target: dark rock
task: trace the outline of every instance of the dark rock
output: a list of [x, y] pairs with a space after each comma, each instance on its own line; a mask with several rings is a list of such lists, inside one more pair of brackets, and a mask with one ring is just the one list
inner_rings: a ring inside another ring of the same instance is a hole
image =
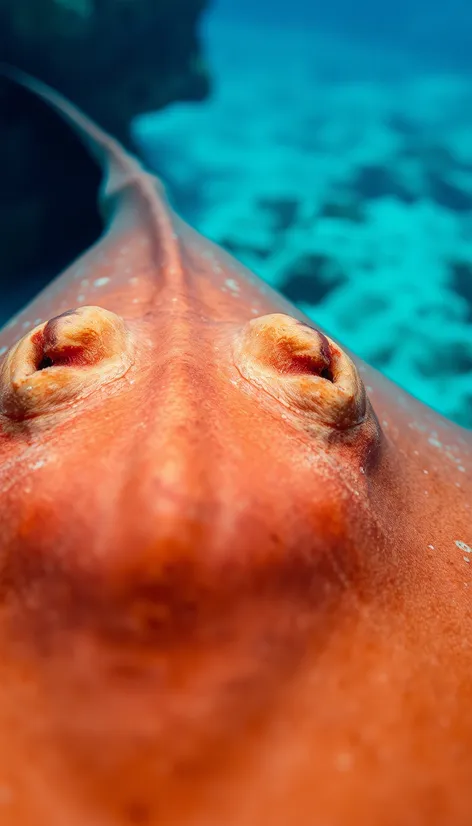
[[287, 270], [284, 281], [280, 288], [283, 294], [294, 303], [303, 303], [316, 304], [322, 301], [328, 294], [345, 281], [345, 276], [338, 268], [335, 261], [326, 256], [318, 254], [304, 255]]
[[362, 203], [358, 200], [354, 198], [350, 199], [334, 198], [325, 202], [322, 206], [319, 213], [319, 217], [341, 220], [357, 224], [365, 222], [365, 212]]
[[472, 322], [472, 262], [468, 261], [458, 261], [451, 262], [450, 267], [452, 279], [452, 286], [456, 293], [466, 301], [468, 308], [468, 315], [467, 320]]
[[415, 202], [416, 198], [415, 194], [407, 189], [388, 169], [380, 165], [365, 165], [359, 169], [352, 183], [353, 190], [361, 198], [367, 200], [374, 200], [386, 197], [394, 197], [403, 202], [409, 204]]
[[[40, 0], [0, 0], [0, 61], [12, 64], [38, 77], [63, 93], [100, 124], [127, 145], [131, 146], [130, 122], [137, 114], [158, 109], [175, 100], [197, 100], [206, 97], [209, 84], [201, 56], [197, 33], [198, 17], [209, 0]], [[96, 205], [99, 171], [70, 129], [52, 112], [32, 95], [9, 81], [0, 78], [0, 172], [2, 183], [0, 191], [0, 263], [2, 274], [0, 289], [0, 325], [13, 312], [18, 309], [52, 277], [97, 238], [102, 228]]]
[[263, 246], [258, 246], [252, 243], [245, 244], [240, 241], [236, 241], [228, 237], [223, 237], [218, 239], [218, 243], [226, 250], [236, 257], [243, 261], [249, 257], [254, 257], [262, 261], [266, 259], [270, 256], [271, 251]]
[[472, 194], [437, 174], [430, 173], [427, 178], [428, 189], [431, 199], [440, 205], [454, 212], [462, 213], [472, 211]]
[[412, 119], [400, 112], [394, 112], [386, 117], [385, 121], [387, 126], [388, 126], [393, 130], [403, 136], [409, 138], [416, 138], [418, 134], [418, 126]]
[[13, 64], [55, 87], [86, 111], [90, 116], [125, 143], [129, 140], [129, 122], [137, 114], [158, 109], [175, 100], [200, 100], [208, 93], [208, 79], [201, 56], [197, 32], [198, 18], [209, 0], [40, 0], [0, 0], [0, 60]]
[[299, 200], [288, 198], [289, 199], [277, 198], [272, 199], [268, 198], [262, 198], [257, 200], [257, 206], [270, 213], [273, 220], [273, 230], [285, 230], [291, 227], [296, 221], [299, 209]]
[[427, 135], [423, 136], [418, 135], [413, 137], [409, 140], [405, 140], [398, 152], [397, 158], [417, 161], [421, 166], [436, 174], [445, 175], [456, 169], [466, 168], [448, 147], [437, 143], [429, 139]]

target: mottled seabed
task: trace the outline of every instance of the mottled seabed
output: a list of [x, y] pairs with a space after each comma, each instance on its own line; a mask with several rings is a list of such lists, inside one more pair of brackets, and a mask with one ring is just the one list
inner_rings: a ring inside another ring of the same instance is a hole
[[237, 25], [209, 19], [205, 32], [210, 63], [217, 80], [213, 98], [203, 105], [174, 105], [163, 113], [147, 116], [136, 123], [136, 135], [149, 161], [166, 178], [178, 208], [197, 227], [286, 294], [343, 343], [428, 404], [458, 422], [472, 428], [472, 77], [427, 68], [409, 55], [357, 47], [338, 38], [320, 38], [308, 31]]

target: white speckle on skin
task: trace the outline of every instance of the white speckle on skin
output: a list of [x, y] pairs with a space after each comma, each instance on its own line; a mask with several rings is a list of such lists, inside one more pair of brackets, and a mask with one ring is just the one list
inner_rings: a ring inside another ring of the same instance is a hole
[[22, 323], [22, 327], [26, 329], [27, 328], [31, 326], [31, 322], [29, 321], [25, 321]]
[[84, 301], [85, 301], [85, 295], [81, 294], [77, 296], [77, 301], [80, 303]]
[[424, 469], [423, 472], [424, 474], [428, 474], [429, 472], [428, 470]]
[[464, 556], [463, 559], [466, 563], [470, 564], [470, 558]]
[[459, 465], [457, 469], [461, 472], [465, 472], [465, 467], [461, 465]]
[[472, 554], [472, 548], [464, 542], [460, 540], [456, 540], [455, 543], [458, 548], [463, 551], [469, 554]]
[[109, 283], [110, 279], [107, 277], [102, 277], [97, 279], [93, 282], [95, 287], [100, 287], [104, 286]]
[[35, 470], [39, 469], [45, 465], [46, 464], [45, 460], [41, 459], [29, 465], [30, 470]]
[[438, 439], [434, 437], [430, 437], [428, 440], [429, 444], [438, 448], [442, 448], [442, 444]]
[[240, 291], [240, 287], [238, 283], [235, 279], [230, 278], [225, 280], [225, 282], [227, 286], [233, 293], [237, 293]]
[[36, 318], [38, 319], [35, 319], [33, 323], [34, 325], [35, 326], [36, 326], [42, 322], [42, 319], [40, 318]]
[[428, 547], [429, 549], [434, 550], [434, 546], [431, 544], [429, 544]]

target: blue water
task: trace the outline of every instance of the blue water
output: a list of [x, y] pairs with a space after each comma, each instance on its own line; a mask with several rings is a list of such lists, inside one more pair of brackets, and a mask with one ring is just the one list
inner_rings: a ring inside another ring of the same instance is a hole
[[448, 4], [400, 1], [393, 3], [341, 0], [321, 4], [308, 0], [214, 0], [200, 24], [203, 55], [212, 79], [212, 93], [204, 103], [176, 104], [138, 119], [132, 126], [138, 149], [167, 184], [171, 199], [186, 219], [286, 295], [335, 338], [432, 407], [465, 426], [472, 428], [472, 0], [449, 0]]
[[175, 205], [193, 225], [222, 245], [263, 278], [282, 291], [332, 335], [419, 398], [455, 421], [472, 427], [472, 4], [454, 0], [445, 5], [400, 2], [389, 4], [335, 0], [321, 6], [305, 0], [218, 0], [202, 22], [203, 49], [214, 80], [212, 97], [201, 105], [178, 104], [137, 121], [134, 132], [145, 157], [166, 181]]
[[380, 3], [375, 0], [332, 0], [322, 3], [305, 0], [216, 0], [213, 5], [213, 15], [230, 20], [264, 23], [278, 22], [312, 28], [318, 32], [333, 33], [362, 40], [366, 49], [379, 46], [379, 41], [386, 47], [412, 50], [421, 55], [425, 61], [443, 66], [459, 66], [472, 70], [472, 5], [469, 0], [451, 0], [447, 3], [401, 0], [388, 3]]

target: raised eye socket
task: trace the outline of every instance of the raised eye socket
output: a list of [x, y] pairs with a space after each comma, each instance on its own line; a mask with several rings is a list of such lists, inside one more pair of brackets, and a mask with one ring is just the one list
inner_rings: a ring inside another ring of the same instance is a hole
[[366, 397], [364, 385], [354, 364], [335, 342], [322, 333], [285, 314], [271, 314], [248, 321], [235, 344], [234, 353], [236, 366], [244, 377], [267, 392], [292, 410], [309, 415], [318, 422], [337, 429], [344, 430], [359, 424], [366, 416]]
[[132, 362], [130, 337], [123, 319], [113, 313], [98, 307], [89, 306], [68, 311], [38, 326], [20, 340], [7, 354], [0, 370], [0, 413], [14, 420], [31, 418], [53, 411], [59, 406], [89, 394], [98, 386], [124, 374]]

